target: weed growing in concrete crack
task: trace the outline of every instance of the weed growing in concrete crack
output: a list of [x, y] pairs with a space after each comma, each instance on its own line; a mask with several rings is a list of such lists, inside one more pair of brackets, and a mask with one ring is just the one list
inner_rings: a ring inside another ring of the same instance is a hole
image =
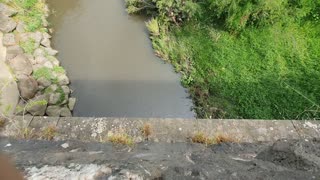
[[207, 137], [209, 136], [202, 132], [197, 132], [191, 139], [193, 143], [198, 143], [207, 145], [211, 145], [215, 143], [215, 140], [213, 138]]
[[142, 128], [141, 127], [141, 131], [144, 137], [147, 138], [152, 134], [152, 129], [150, 124], [144, 124]]
[[108, 141], [114, 144], [119, 145], [123, 145], [132, 146], [134, 145], [134, 141], [132, 137], [127, 134], [123, 133], [115, 133], [117, 134], [113, 134], [108, 137]]
[[46, 128], [42, 130], [41, 134], [41, 138], [49, 141], [52, 140], [53, 140], [53, 139], [57, 134], [57, 130], [56, 126], [50, 126], [46, 127]]

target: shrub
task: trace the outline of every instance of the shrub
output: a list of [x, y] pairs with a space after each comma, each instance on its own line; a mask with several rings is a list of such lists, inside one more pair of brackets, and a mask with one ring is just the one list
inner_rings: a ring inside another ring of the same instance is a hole
[[303, 20], [312, 18], [319, 19], [319, 11], [320, 1], [318, 0], [313, 1], [307, 0], [222, 0], [207, 0], [209, 3], [209, 13], [212, 19], [212, 21], [216, 21], [218, 19], [223, 22], [228, 29], [237, 31], [241, 30], [250, 25], [260, 26], [264, 26], [274, 24], [278, 22], [287, 23], [293, 21], [299, 22]]

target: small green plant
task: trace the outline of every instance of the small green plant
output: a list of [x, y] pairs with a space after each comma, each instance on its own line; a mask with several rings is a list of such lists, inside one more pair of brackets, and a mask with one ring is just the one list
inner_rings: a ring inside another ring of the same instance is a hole
[[146, 25], [148, 29], [153, 36], [159, 36], [160, 34], [160, 30], [158, 22], [158, 20], [154, 18], [153, 18], [147, 22], [146, 21]]
[[30, 139], [36, 138], [36, 133], [35, 135], [34, 129], [33, 129], [26, 127], [24, 128], [22, 128], [18, 130], [18, 138], [27, 139], [29, 140]]
[[63, 103], [66, 97], [65, 93], [60, 85], [56, 91], [56, 92], [60, 94], [59, 100], [58, 100], [57, 104], [59, 104]]
[[35, 50], [36, 46], [35, 48], [35, 40], [31, 38], [27, 39], [26, 41], [20, 42], [20, 46], [21, 46], [25, 53], [32, 54]]
[[52, 80], [53, 78], [52, 69], [45, 67], [41, 67], [43, 68], [40, 68], [34, 71], [33, 74], [32, 74], [35, 79], [38, 79], [42, 77], [46, 78], [48, 80]]
[[64, 74], [65, 72], [64, 68], [60, 66], [54, 66], [53, 71], [54, 72], [60, 74]]

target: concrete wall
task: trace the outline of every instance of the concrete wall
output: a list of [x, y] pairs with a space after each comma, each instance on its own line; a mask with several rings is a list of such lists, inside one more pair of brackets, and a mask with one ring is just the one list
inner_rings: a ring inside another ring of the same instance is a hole
[[23, 129], [27, 127], [41, 138], [41, 132], [46, 128], [51, 126], [56, 127], [57, 131], [55, 138], [57, 140], [75, 139], [85, 141], [94, 141], [105, 142], [111, 134], [119, 133], [123, 134], [127, 134], [133, 137], [136, 142], [145, 140], [141, 130], [144, 126], [148, 125], [151, 129], [151, 134], [147, 139], [157, 142], [182, 142], [189, 141], [198, 132], [204, 133], [207, 137], [212, 138], [219, 136], [226, 137], [238, 142], [275, 141], [279, 139], [301, 139], [320, 138], [320, 121], [302, 121], [280, 120], [203, 120], [173, 119], [138, 119], [116, 118], [76, 118], [78, 117], [68, 118], [40, 117], [16, 117], [8, 123], [2, 134], [6, 136], [16, 136]]

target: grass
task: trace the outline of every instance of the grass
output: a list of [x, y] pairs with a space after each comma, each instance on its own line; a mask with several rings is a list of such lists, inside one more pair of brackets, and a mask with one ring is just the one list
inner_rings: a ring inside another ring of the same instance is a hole
[[29, 32], [34, 32], [38, 30], [43, 31], [45, 31], [45, 28], [43, 28], [43, 18], [46, 13], [45, 10], [45, 0], [0, 0], [0, 2], [6, 3], [7, 4], [18, 11], [18, 14], [13, 17], [17, 20], [22, 21], [26, 24], [26, 28], [25, 30]]
[[18, 137], [24, 139], [31, 139], [36, 138], [36, 132], [35, 134], [34, 129], [28, 128], [22, 128], [20, 129], [19, 129], [18, 133]]
[[56, 126], [50, 126], [46, 127], [46, 128], [42, 130], [41, 135], [42, 139], [48, 140], [49, 141], [53, 140], [53, 139], [56, 135], [57, 134], [57, 130]]
[[209, 136], [202, 132], [197, 132], [196, 134], [195, 132], [195, 136], [194, 134], [191, 139], [193, 143], [197, 143], [201, 144], [210, 145], [215, 144], [215, 142], [213, 138], [207, 137]]
[[280, 25], [264, 28], [248, 28], [241, 33], [237, 35], [224, 31], [220, 28], [199, 23], [190, 22], [184, 26], [176, 28], [172, 28], [171, 32], [157, 36], [153, 36], [153, 45], [157, 54], [166, 60], [170, 60], [178, 72], [181, 72], [183, 84], [188, 87], [195, 103], [198, 117], [203, 118], [227, 118], [270, 119], [316, 119], [320, 117], [320, 82], [318, 78], [320, 74], [320, 40], [320, 24], [306, 23], [302, 25], [292, 24], [284, 27]]
[[134, 141], [132, 137], [127, 134], [123, 133], [117, 133], [113, 134], [108, 137], [108, 141], [116, 145], [123, 145], [132, 146], [134, 145]]
[[25, 53], [29, 54], [33, 54], [33, 52], [34, 52], [36, 48], [35, 44], [35, 40], [31, 38], [30, 37], [27, 41], [21, 42], [20, 41], [20, 46], [24, 51]]
[[150, 124], [144, 124], [142, 128], [141, 127], [141, 131], [144, 137], [147, 138], [152, 134], [152, 129]]
[[39, 78], [43, 77], [48, 80], [51, 80], [53, 78], [52, 69], [45, 67], [41, 67], [43, 68], [40, 68], [33, 72], [33, 76], [35, 79], [39, 79]]
[[218, 144], [225, 143], [231, 143], [238, 142], [235, 139], [229, 136], [221, 134], [219, 134], [213, 137], [210, 137], [203, 132], [197, 132], [191, 137], [191, 141], [194, 143], [196, 143], [208, 145]]

